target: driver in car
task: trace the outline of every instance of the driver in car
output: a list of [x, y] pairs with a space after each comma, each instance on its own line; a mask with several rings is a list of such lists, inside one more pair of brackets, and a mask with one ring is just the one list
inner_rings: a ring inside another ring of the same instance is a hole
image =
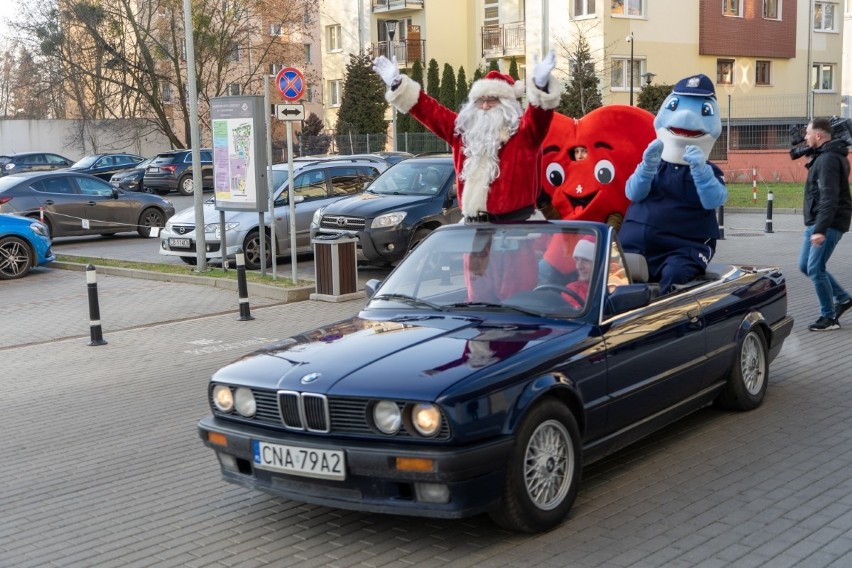
[[562, 296], [564, 300], [576, 308], [581, 310], [584, 306], [588, 295], [590, 283], [594, 267], [595, 243], [588, 238], [583, 238], [576, 243], [573, 253], [573, 258], [575, 262], [577, 275], [577, 279], [567, 284], [566, 289], [571, 292], [564, 292]]

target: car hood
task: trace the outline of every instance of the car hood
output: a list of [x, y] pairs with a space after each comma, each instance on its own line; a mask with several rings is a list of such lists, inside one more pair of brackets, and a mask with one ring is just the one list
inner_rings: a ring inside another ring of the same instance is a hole
[[383, 320], [356, 317], [277, 342], [242, 358], [216, 372], [211, 380], [263, 389], [299, 390], [338, 396], [379, 397], [432, 400], [460, 381], [510, 366], [519, 359], [528, 359], [529, 350], [542, 343], [570, 333], [582, 333], [580, 324], [522, 325], [515, 323], [483, 323], [481, 319], [446, 315], [420, 315], [410, 314]]
[[322, 214], [329, 215], [342, 215], [362, 217], [372, 217], [393, 211], [410, 208], [418, 204], [427, 202], [440, 197], [440, 195], [421, 196], [417, 195], [397, 195], [377, 194], [364, 192], [358, 195], [343, 199], [327, 206]]

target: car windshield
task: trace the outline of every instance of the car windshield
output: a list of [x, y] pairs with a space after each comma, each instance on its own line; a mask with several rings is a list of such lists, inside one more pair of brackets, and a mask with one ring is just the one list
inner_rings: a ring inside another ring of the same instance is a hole
[[91, 167], [101, 156], [86, 156], [75, 163], [70, 167], [78, 169]]
[[437, 195], [453, 173], [453, 164], [448, 161], [443, 163], [431, 161], [405, 160], [395, 165], [386, 171], [370, 184], [366, 190], [370, 193], [394, 195]]
[[[587, 223], [575, 224], [561, 222], [509, 225], [451, 225], [435, 231], [409, 254], [382, 284], [368, 304], [370, 308], [399, 310], [405, 308], [438, 310], [448, 312], [479, 310], [499, 310], [553, 317], [576, 318], [584, 315], [596, 290], [603, 294], [606, 271], [598, 243], [608, 237], [601, 227]], [[547, 270], [539, 261], [548, 258], [565, 271], [568, 277], [557, 283], [550, 283]]]

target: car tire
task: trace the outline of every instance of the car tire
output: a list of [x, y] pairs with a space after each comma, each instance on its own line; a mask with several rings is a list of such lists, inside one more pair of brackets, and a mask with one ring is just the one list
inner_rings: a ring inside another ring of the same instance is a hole
[[20, 278], [26, 275], [35, 263], [34, 253], [27, 242], [22, 239], [12, 236], [8, 236], [0, 239], [0, 280], [10, 280]]
[[156, 227], [161, 228], [165, 226], [165, 216], [161, 211], [155, 208], [149, 208], [144, 210], [140, 216], [137, 230], [140, 237], [146, 238], [150, 237], [152, 228]]
[[[256, 230], [249, 233], [244, 241], [243, 248], [245, 263], [245, 268], [251, 270], [259, 270], [261, 266], [260, 244], [259, 231]], [[271, 266], [271, 252], [270, 247], [269, 236], [267, 233], [266, 248], [266, 264], [267, 268]]]
[[182, 195], [187, 196], [191, 196], [194, 192], [193, 183], [193, 179], [191, 175], [187, 174], [179, 178], [178, 187], [178, 192]]
[[182, 256], [180, 257], [179, 257], [183, 262], [189, 265], [193, 266], [197, 265], [197, 258], [195, 257], [190, 257]]
[[717, 398], [718, 407], [731, 410], [751, 410], [762, 404], [768, 384], [768, 359], [766, 343], [762, 331], [757, 328], [751, 328], [741, 340], [725, 386]]
[[427, 228], [419, 228], [415, 233], [410, 243], [408, 251], [409, 252], [417, 247], [432, 231]]
[[528, 412], [516, 432], [515, 443], [507, 468], [500, 508], [491, 512], [491, 517], [498, 525], [512, 531], [534, 533], [550, 529], [562, 522], [570, 510], [577, 495], [581, 472], [581, 444], [578, 426], [572, 412], [555, 398], [549, 398], [540, 402]]

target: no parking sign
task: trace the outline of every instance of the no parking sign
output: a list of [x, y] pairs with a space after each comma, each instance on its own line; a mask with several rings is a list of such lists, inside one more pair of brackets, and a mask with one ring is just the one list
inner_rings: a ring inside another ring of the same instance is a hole
[[275, 81], [275, 85], [281, 97], [288, 101], [293, 102], [298, 100], [305, 94], [305, 80], [301, 71], [295, 68], [289, 67], [285, 67], [280, 70], [276, 76]]

